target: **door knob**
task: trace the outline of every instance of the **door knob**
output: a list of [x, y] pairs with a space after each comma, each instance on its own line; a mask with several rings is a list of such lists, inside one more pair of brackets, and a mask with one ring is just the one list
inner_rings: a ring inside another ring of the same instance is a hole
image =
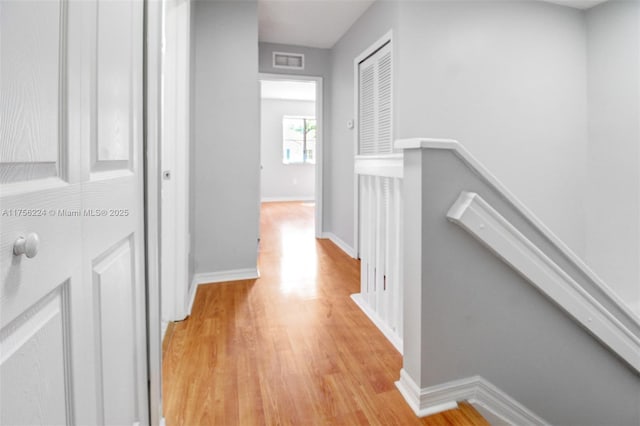
[[13, 250], [14, 255], [19, 256], [25, 254], [27, 258], [33, 258], [38, 253], [39, 243], [39, 236], [35, 233], [30, 233], [25, 237], [19, 236], [14, 243]]

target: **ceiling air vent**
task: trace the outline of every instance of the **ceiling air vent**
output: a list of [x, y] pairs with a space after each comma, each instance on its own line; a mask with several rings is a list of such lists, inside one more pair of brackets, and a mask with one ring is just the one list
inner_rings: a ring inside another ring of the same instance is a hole
[[276, 68], [295, 69], [300, 70], [304, 69], [304, 54], [291, 53], [277, 52], [273, 52], [273, 67]]

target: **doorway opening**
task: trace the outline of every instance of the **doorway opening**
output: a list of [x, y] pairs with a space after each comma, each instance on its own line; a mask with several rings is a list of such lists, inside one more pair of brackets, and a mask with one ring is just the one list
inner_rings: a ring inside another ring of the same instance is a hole
[[314, 209], [315, 229], [315, 237], [321, 237], [322, 229], [322, 78], [292, 75], [260, 74], [261, 131], [260, 150], [260, 202], [293, 202], [302, 203], [305, 207]]

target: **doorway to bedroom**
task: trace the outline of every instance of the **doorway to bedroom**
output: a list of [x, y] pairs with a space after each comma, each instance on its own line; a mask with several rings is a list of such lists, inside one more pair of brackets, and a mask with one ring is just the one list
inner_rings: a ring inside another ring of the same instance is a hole
[[294, 205], [302, 205], [308, 209], [313, 209], [315, 236], [321, 238], [322, 203], [322, 78], [315, 77], [268, 74], [260, 74], [261, 117], [260, 168], [260, 203], [290, 203]]

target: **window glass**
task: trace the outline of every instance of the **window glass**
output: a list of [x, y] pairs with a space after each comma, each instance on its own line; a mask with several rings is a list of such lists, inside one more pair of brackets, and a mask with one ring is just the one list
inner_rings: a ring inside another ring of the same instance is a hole
[[312, 117], [295, 117], [285, 116], [283, 119], [283, 164], [297, 164], [308, 163], [315, 164], [316, 134], [316, 120]]

